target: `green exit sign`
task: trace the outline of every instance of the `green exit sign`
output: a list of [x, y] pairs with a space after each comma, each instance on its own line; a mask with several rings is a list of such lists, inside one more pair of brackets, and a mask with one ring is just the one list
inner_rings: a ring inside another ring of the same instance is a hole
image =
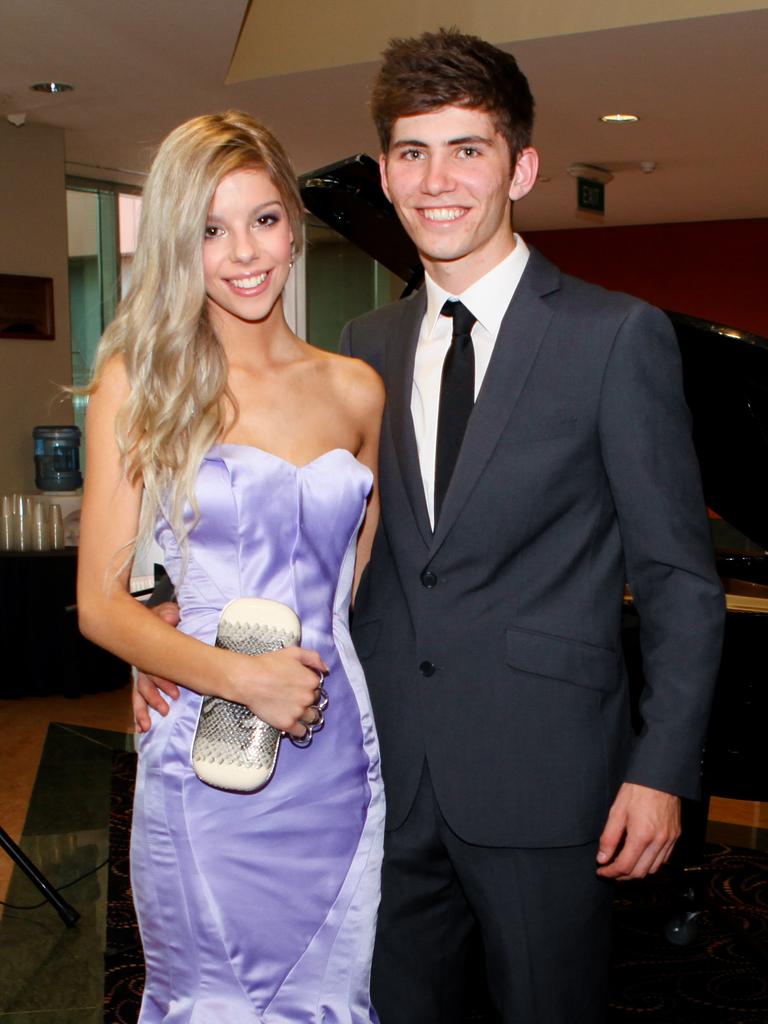
[[594, 212], [603, 214], [605, 210], [605, 185], [599, 182], [578, 176], [577, 183], [577, 209], [580, 211]]

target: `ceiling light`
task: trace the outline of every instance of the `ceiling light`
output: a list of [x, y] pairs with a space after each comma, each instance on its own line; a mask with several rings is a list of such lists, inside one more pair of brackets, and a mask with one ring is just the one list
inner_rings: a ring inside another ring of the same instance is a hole
[[631, 113], [611, 113], [609, 114], [605, 114], [600, 117], [600, 121], [604, 123], [634, 123], [640, 120], [639, 116]]
[[71, 91], [75, 88], [73, 85], [61, 82], [49, 81], [36, 83], [30, 86], [31, 90], [51, 94], [56, 94]]

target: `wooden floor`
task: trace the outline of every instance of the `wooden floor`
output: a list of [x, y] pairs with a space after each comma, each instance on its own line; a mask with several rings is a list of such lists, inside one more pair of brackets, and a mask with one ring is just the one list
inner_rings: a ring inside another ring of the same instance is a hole
[[[0, 702], [0, 825], [17, 842], [21, 835], [46, 733], [51, 722], [128, 732], [133, 728], [130, 700], [130, 687], [121, 690], [71, 699], [59, 697], [32, 698]], [[768, 829], [768, 803], [761, 803], [713, 798], [710, 808], [710, 820], [756, 828]], [[0, 899], [4, 899], [12, 867], [10, 859], [0, 852]]]

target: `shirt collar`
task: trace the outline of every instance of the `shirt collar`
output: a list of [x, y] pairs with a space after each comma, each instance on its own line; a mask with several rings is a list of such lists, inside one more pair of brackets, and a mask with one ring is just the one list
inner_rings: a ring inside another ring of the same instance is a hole
[[445, 301], [459, 298], [493, 339], [497, 336], [502, 320], [511, 301], [531, 253], [520, 235], [515, 234], [516, 245], [511, 253], [461, 294], [453, 294], [444, 290], [425, 271], [425, 283], [427, 294], [427, 307], [425, 318], [427, 336], [432, 333]]

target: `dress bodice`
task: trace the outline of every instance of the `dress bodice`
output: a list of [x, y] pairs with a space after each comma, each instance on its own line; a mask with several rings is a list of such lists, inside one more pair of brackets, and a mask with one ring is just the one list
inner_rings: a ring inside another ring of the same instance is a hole
[[301, 467], [263, 450], [247, 445], [223, 444], [214, 446], [205, 457], [199, 471], [196, 494], [201, 518], [188, 537], [188, 561], [182, 573], [183, 558], [169, 523], [161, 519], [156, 534], [165, 555], [167, 572], [177, 585], [182, 630], [204, 638], [214, 637], [220, 611], [228, 601], [241, 596], [265, 597], [285, 603], [299, 613], [305, 642], [315, 633], [330, 634], [334, 612], [347, 613], [352, 577], [354, 545], [350, 543], [359, 528], [372, 482], [372, 472], [345, 449], [332, 449]]

